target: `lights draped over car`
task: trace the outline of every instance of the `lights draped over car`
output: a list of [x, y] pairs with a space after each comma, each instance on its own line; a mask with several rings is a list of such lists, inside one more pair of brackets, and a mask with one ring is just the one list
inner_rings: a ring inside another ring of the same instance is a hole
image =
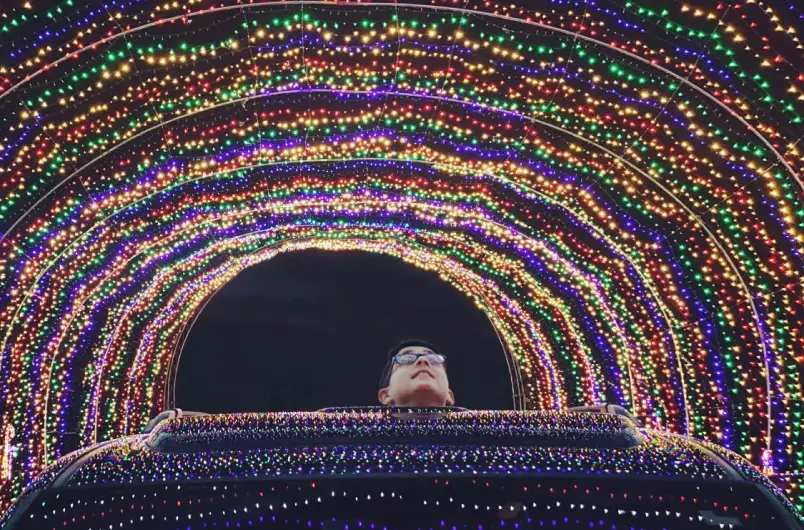
[[365, 407], [309, 412], [180, 416], [157, 423], [150, 432], [99, 444], [65, 460], [40, 477], [6, 519], [10, 530], [61, 528], [64, 523], [78, 530], [119, 525], [141, 530], [182, 522], [188, 528], [297, 526], [388, 526], [395, 528], [427, 528], [426, 524], [471, 523], [473, 527], [528, 522], [536, 527], [560, 516], [567, 528], [620, 527], [689, 529], [722, 524], [736, 528], [796, 528], [804, 518], [768, 479], [741, 457], [718, 446], [637, 426], [628, 416], [605, 412], [535, 412]]

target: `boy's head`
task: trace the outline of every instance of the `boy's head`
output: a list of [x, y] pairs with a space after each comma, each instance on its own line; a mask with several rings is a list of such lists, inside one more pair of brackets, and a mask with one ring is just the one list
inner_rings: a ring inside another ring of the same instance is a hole
[[450, 406], [454, 404], [454, 393], [450, 390], [446, 370], [445, 357], [439, 353], [433, 345], [419, 339], [411, 339], [399, 343], [390, 350], [378, 393], [378, 399], [382, 405], [409, 407], [431, 407]]

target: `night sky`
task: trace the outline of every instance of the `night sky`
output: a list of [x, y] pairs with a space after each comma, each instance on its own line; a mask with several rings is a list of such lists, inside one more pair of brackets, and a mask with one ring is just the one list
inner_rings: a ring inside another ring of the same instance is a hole
[[415, 268], [391, 257], [359, 252], [306, 251], [286, 254], [245, 270], [216, 294], [202, 312], [188, 338], [178, 369], [176, 403], [181, 409], [211, 412], [310, 410], [339, 405], [377, 405], [377, 387], [388, 349], [403, 338], [422, 338], [435, 344], [448, 358], [448, 373], [458, 407], [501, 409], [512, 408], [511, 386], [503, 350], [488, 319], [470, 300], [433, 273]]

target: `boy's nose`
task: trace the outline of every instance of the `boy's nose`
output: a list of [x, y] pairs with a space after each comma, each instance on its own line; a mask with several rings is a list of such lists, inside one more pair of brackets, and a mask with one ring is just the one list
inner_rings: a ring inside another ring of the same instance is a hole
[[417, 359], [416, 364], [417, 365], [421, 364], [425, 364], [429, 366], [430, 364], [426, 357], [422, 356]]

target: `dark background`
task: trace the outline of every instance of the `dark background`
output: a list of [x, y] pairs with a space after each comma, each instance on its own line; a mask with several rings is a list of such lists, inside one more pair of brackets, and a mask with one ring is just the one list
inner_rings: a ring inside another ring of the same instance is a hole
[[488, 319], [471, 301], [432, 272], [423, 271], [392, 257], [359, 252], [304, 251], [286, 254], [246, 269], [216, 294], [201, 313], [186, 342], [178, 370], [176, 405], [182, 409], [210, 412], [313, 410], [327, 406], [377, 405], [377, 389], [388, 349], [403, 338], [422, 338], [433, 343], [448, 356], [448, 373], [458, 406], [488, 409], [510, 409], [513, 404], [508, 370], [502, 347]]

